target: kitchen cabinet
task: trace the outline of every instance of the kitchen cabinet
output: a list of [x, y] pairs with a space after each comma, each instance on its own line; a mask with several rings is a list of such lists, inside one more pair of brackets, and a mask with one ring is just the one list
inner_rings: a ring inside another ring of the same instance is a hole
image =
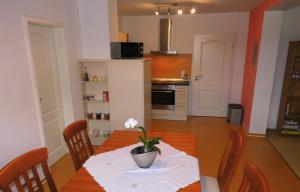
[[176, 85], [175, 90], [175, 115], [179, 117], [183, 120], [185, 120], [187, 119], [188, 101], [188, 86], [178, 85]]

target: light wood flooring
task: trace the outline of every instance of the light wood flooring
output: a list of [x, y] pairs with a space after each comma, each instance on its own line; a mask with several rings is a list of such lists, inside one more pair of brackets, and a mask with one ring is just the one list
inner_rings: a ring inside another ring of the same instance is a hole
[[279, 135], [279, 134], [272, 130], [273, 131], [268, 131], [267, 138], [273, 146], [274, 148], [281, 156], [286, 162], [293, 171], [298, 177], [300, 180], [300, 137], [298, 136]]
[[[181, 121], [152, 120], [152, 131], [159, 131], [191, 132], [198, 136], [198, 147], [200, 164], [201, 174], [216, 177], [220, 161], [226, 145], [228, 137], [228, 133], [231, 128], [242, 129], [238, 126], [227, 124], [224, 118], [192, 117], [190, 117], [187, 122]], [[237, 171], [233, 179], [231, 190], [233, 192], [237, 191], [241, 181], [243, 173], [243, 168], [246, 160], [255, 164], [261, 169], [268, 179], [272, 192], [300, 192], [300, 181], [292, 172], [286, 164], [264, 137], [247, 137], [247, 143]], [[75, 173], [74, 168], [70, 156], [66, 155], [64, 157], [51, 167], [52, 173], [58, 189]]]

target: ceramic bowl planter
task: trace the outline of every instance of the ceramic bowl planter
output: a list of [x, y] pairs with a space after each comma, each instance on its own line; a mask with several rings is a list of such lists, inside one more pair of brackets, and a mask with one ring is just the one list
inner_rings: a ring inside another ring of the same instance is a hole
[[160, 144], [159, 143], [160, 137], [147, 137], [147, 132], [145, 128], [141, 126], [137, 126], [138, 122], [138, 121], [132, 118], [129, 118], [125, 123], [125, 127], [126, 129], [133, 128], [142, 132], [143, 136], [138, 134], [138, 141], [144, 144], [141, 146], [135, 148], [131, 150], [131, 154], [134, 160], [140, 168], [149, 168], [152, 164], [156, 158], [157, 154], [161, 154], [161, 152], [159, 148], [154, 145]]
[[153, 147], [153, 150], [148, 152], [144, 152], [144, 146], [140, 146], [131, 150], [131, 153], [132, 157], [136, 163], [140, 168], [149, 168], [153, 163], [156, 157], [159, 152], [159, 149], [157, 147]]

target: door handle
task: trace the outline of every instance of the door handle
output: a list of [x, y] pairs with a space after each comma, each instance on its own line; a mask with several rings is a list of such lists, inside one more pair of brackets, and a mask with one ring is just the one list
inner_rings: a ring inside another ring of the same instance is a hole
[[199, 76], [194, 76], [195, 81], [201, 80], [202, 76], [203, 75], [197, 75]]

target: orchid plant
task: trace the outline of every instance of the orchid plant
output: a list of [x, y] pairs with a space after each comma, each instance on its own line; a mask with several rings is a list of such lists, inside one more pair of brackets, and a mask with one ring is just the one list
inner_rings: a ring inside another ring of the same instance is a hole
[[161, 150], [154, 145], [159, 144], [160, 137], [148, 138], [147, 137], [147, 133], [145, 128], [141, 126], [138, 126], [138, 121], [133, 118], [129, 118], [125, 123], [125, 128], [128, 129], [132, 128], [137, 130], [141, 130], [143, 133], [143, 138], [142, 136], [138, 136], [138, 141], [142, 142], [144, 146], [144, 153], [153, 151], [154, 149], [158, 150], [158, 153], [161, 154]]

